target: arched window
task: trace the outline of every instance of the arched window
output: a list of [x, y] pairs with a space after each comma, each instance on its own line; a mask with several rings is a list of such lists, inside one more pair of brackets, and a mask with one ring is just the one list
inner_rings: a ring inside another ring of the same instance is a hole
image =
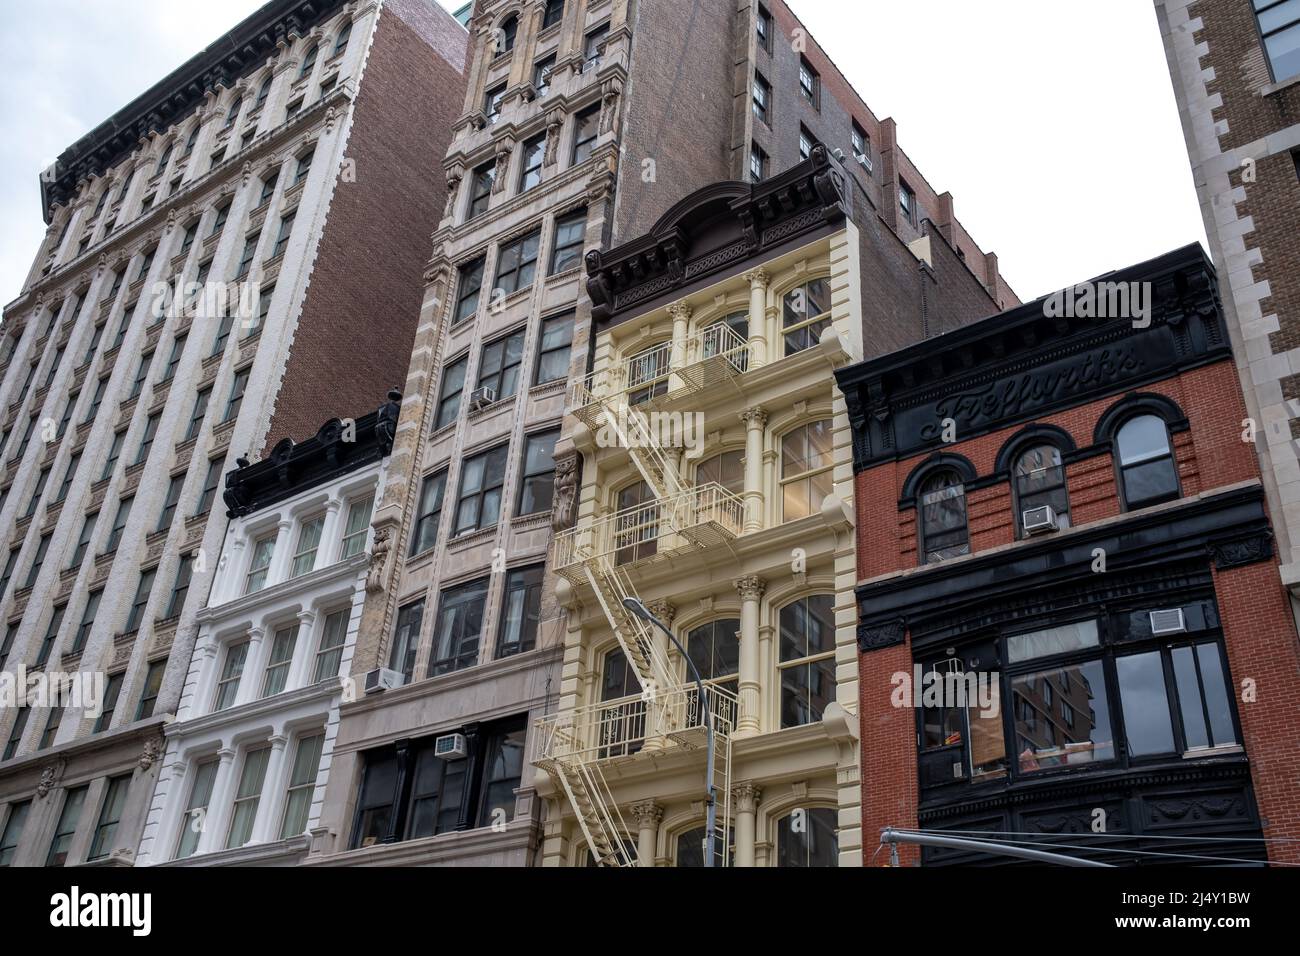
[[[702, 680], [714, 684], [735, 694], [738, 686], [739, 637], [740, 621], [734, 617], [707, 623], [690, 631], [687, 636], [686, 647], [690, 660], [698, 671]], [[688, 667], [686, 676], [689, 681], [691, 677]]]
[[783, 296], [782, 325], [785, 346], [784, 355], [789, 356], [815, 346], [824, 330], [831, 324], [830, 315], [831, 304], [829, 282], [824, 278], [815, 278], [789, 291]]
[[255, 109], [260, 109], [267, 100], [273, 79], [273, 74], [268, 74], [259, 87], [255, 102]]
[[[703, 868], [705, 842], [707, 831], [705, 826], [700, 826], [679, 834], [676, 839], [675, 854], [675, 866], [685, 868]], [[729, 833], [726, 842], [727, 866], [734, 865], [734, 851], [735, 847], [734, 828]], [[714, 867], [722, 867], [723, 841], [720, 836], [715, 840]]]
[[1118, 430], [1115, 443], [1122, 502], [1126, 511], [1178, 498], [1180, 494], [1180, 487], [1167, 426], [1161, 418], [1149, 413], [1131, 418]]
[[657, 553], [658, 523], [658, 505], [653, 493], [644, 480], [621, 490], [618, 494], [615, 534], [616, 564], [622, 565], [651, 557]]
[[835, 697], [835, 644], [834, 597], [829, 594], [818, 594], [799, 599], [780, 610], [780, 648], [778, 668], [781, 688], [780, 708], [782, 728], [805, 725], [820, 720], [826, 707]]
[[729, 492], [740, 495], [744, 490], [744, 453], [737, 450], [722, 453], [702, 461], [697, 467], [695, 481], [696, 487], [716, 482]]
[[628, 403], [634, 405], [665, 394], [668, 390], [668, 380], [671, 358], [671, 343], [664, 342], [636, 353], [627, 360], [626, 377], [628, 387], [634, 390], [628, 392]]
[[789, 521], [808, 516], [818, 511], [823, 501], [832, 491], [833, 450], [832, 445], [832, 421], [828, 419], [809, 423], [793, 430], [782, 437], [781, 479], [782, 491], [782, 521]]
[[601, 702], [610, 702], [632, 697], [637, 698], [602, 711], [600, 731], [601, 757], [608, 757], [632, 754], [640, 750], [644, 742], [646, 705], [645, 700], [637, 696], [641, 694], [640, 684], [631, 665], [621, 647], [616, 647], [605, 655], [602, 674]]
[[518, 26], [518, 18], [514, 14], [503, 21], [497, 29], [495, 37], [495, 57], [499, 57], [512, 50], [515, 44]]
[[728, 355], [737, 371], [742, 372], [747, 370], [748, 350], [744, 348], [748, 340], [749, 332], [748, 312], [734, 312], [723, 319], [706, 326], [701, 335], [701, 358], [708, 358], [719, 355]]
[[234, 126], [238, 119], [242, 103], [242, 97], [236, 97], [228, 111], [224, 128], [228, 129]]
[[319, 51], [319, 44], [313, 44], [308, 50], [304, 57], [297, 79], [301, 79], [309, 75], [313, 69], [317, 59]]
[[777, 821], [777, 867], [836, 867], [838, 863], [837, 815], [835, 810], [827, 808], [799, 808]]
[[1015, 497], [1016, 523], [1019, 536], [1026, 534], [1026, 512], [1036, 512], [1028, 516], [1033, 520], [1043, 516], [1042, 508], [1050, 506], [1058, 528], [1070, 527], [1068, 494], [1060, 450], [1052, 444], [1041, 444], [1028, 449], [1019, 455], [1013, 468], [1013, 485]]
[[159, 158], [155, 171], [155, 175], [161, 174], [166, 170], [174, 150], [174, 141], [169, 141]]
[[332, 56], [337, 56], [345, 50], [348, 44], [352, 30], [352, 22], [350, 19], [342, 28], [337, 36], [331, 55]]
[[954, 469], [944, 468], [929, 476], [922, 485], [919, 496], [919, 549], [922, 565], [970, 553], [967, 520], [966, 503], [963, 481]]

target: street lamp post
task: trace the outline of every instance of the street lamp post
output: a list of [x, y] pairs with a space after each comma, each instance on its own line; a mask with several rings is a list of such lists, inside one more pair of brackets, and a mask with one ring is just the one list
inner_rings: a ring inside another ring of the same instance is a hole
[[703, 682], [697, 669], [686, 650], [663, 622], [653, 615], [641, 601], [634, 597], [625, 597], [622, 603], [627, 610], [638, 617], [656, 626], [664, 633], [685, 659], [697, 688], [698, 699], [704, 711], [707, 747], [706, 770], [707, 809], [706, 814], [706, 834], [703, 866], [713, 867], [716, 837], [715, 833], [717, 804], [714, 782], [715, 748], [715, 737], [710, 702], [706, 696]]

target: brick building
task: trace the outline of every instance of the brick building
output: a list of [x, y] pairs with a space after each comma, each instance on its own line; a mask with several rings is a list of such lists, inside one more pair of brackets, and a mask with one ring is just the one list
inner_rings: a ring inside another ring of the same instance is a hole
[[[1082, 318], [1059, 300], [1039, 300], [914, 347], [837, 372], [853, 424], [856, 483], [864, 850], [870, 854], [881, 829], [965, 830], [1072, 847], [1062, 852], [1121, 862], [1161, 862], [1142, 853], [1174, 852], [1246, 860], [1268, 860], [1295, 862], [1300, 823], [1294, 785], [1300, 761], [1290, 729], [1300, 702], [1295, 679], [1300, 656], [1285, 592], [1276, 582], [1278, 562], [1256, 456], [1242, 437], [1243, 408], [1215, 274], [1198, 246], [1190, 246], [1090, 282], [1150, 284], [1149, 311], [1136, 318]], [[970, 851], [926, 848], [927, 864], [1004, 862]], [[984, 686], [979, 702], [925, 689], [955, 680]]]
[[[893, 122], [873, 115], [783, 3], [713, 0], [686, 5], [670, 0], [484, 0], [473, 7], [467, 92], [444, 163], [449, 199], [435, 238], [389, 477], [374, 520], [384, 550], [383, 591], [367, 599], [355, 664], [386, 688], [344, 706], [320, 834], [307, 861], [327, 864], [413, 862], [524, 863], [542, 857], [541, 807], [521, 758], [527, 728], [559, 702], [569, 611], [555, 600], [559, 579], [548, 564], [553, 531], [572, 527], [587, 460], [576, 446], [566, 383], [585, 379], [594, 357], [593, 303], [582, 281], [584, 257], [690, 221], [704, 194], [742, 196], [809, 160], [817, 143], [853, 158], [835, 169], [859, 215], [856, 273], [875, 291], [871, 350], [898, 347], [1016, 303], [992, 256], [982, 252], [953, 216], [951, 195], [935, 193], [897, 145]], [[446, 789], [447, 812], [422, 819], [413, 770], [440, 740], [458, 734], [466, 740], [466, 761], [448, 764], [432, 786]], [[496, 788], [518, 791], [502, 827], [489, 827], [482, 801], [493, 735], [506, 734], [508, 760]], [[759, 219], [775, 217], [808, 201], [773, 190]], [[553, 843], [550, 860], [577, 858]], [[699, 250], [713, 241], [682, 233]], [[587, 257], [588, 274], [602, 265]]]
[[1256, 422], [1256, 443], [1277, 536], [1282, 581], [1295, 597], [1300, 591], [1300, 341], [1300, 121], [1300, 6], [1276, 0], [1157, 0], [1155, 4], [1211, 252], [1221, 283], [1223, 303], [1246, 403], [1246, 414]]
[[6, 862], [130, 865], [137, 850], [164, 745], [163, 724], [176, 711], [228, 518], [218, 504], [223, 474], [243, 458], [260, 458], [286, 436], [312, 434], [324, 418], [356, 414], [405, 378], [420, 297], [420, 272], [445, 191], [429, 164], [445, 150], [464, 86], [465, 30], [432, 0], [272, 0], [67, 149], [42, 177], [42, 210], [49, 227], [20, 295], [4, 308], [0, 501], [0, 671], [82, 672], [105, 677], [105, 713], [93, 717], [85, 707], [0, 707], [0, 824]]

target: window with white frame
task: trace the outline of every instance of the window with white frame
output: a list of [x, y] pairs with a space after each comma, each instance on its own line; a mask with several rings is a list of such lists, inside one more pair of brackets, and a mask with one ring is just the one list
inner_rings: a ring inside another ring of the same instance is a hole
[[185, 811], [182, 820], [175, 859], [186, 859], [196, 852], [199, 840], [204, 830], [218, 767], [218, 759], [214, 757], [199, 762], [196, 766]]
[[368, 534], [374, 499], [373, 494], [349, 502], [347, 519], [341, 549], [341, 559], [346, 559], [360, 553], [364, 550]]
[[263, 678], [261, 697], [266, 698], [282, 692], [286, 688], [299, 633], [299, 624], [295, 622], [276, 629]]
[[250, 644], [249, 640], [242, 640], [231, 645], [227, 648], [225, 661], [217, 686], [213, 711], [218, 712], [233, 706], [236, 700]]
[[271, 747], [267, 745], [251, 749], [246, 753], [232, 810], [226, 845], [226, 849], [234, 849], [245, 845], [250, 841], [261, 797]]
[[837, 867], [838, 861], [837, 811], [830, 808], [798, 808], [777, 821], [777, 866], [799, 868], [822, 867]]
[[297, 577], [311, 572], [315, 566], [326, 515], [322, 513], [309, 517], [303, 521], [299, 533], [291, 568], [291, 577]]
[[313, 683], [333, 678], [338, 676], [345, 643], [350, 610], [346, 608], [327, 613], [324, 624], [314, 666]]
[[813, 347], [820, 341], [821, 334], [831, 325], [831, 301], [829, 283], [825, 277], [810, 280], [786, 292], [782, 304], [782, 331], [784, 342], [784, 355], [789, 356]]
[[318, 771], [324, 739], [322, 732], [300, 738], [296, 748], [290, 777], [280, 835], [281, 840], [305, 834], [308, 823], [312, 796]]
[[781, 440], [782, 521], [790, 521], [809, 516], [819, 511], [824, 500], [831, 493], [833, 486], [833, 422], [829, 418], [802, 425], [785, 434]]
[[778, 672], [780, 679], [780, 719], [782, 728], [805, 725], [821, 720], [826, 707], [835, 699], [835, 642], [834, 595], [816, 594], [798, 600], [782, 608], [779, 615], [780, 638]]
[[270, 534], [254, 540], [252, 554], [246, 579], [245, 594], [250, 594], [260, 590], [266, 586], [267, 580], [276, 542], [276, 534]]

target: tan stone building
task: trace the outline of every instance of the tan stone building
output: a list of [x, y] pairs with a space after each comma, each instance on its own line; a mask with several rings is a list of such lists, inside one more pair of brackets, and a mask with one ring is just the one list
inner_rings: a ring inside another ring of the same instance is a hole
[[[443, 183], [428, 174], [427, 157], [442, 154], [462, 90], [466, 32], [447, 12], [425, 0], [272, 0], [66, 150], [42, 178], [43, 215], [50, 226], [20, 295], [4, 308], [0, 501], [0, 672], [81, 673], [103, 679], [103, 714], [81, 706], [0, 706], [0, 863], [130, 865], [136, 856], [162, 753], [165, 722], [175, 713], [228, 521], [220, 499], [223, 477], [242, 457], [257, 458], [287, 435], [312, 435], [324, 419], [374, 408], [387, 387], [400, 384], [407, 366], [429, 229], [443, 205]], [[296, 546], [286, 525], [280, 554]], [[407, 108], [413, 95], [424, 104], [416, 117]]]

